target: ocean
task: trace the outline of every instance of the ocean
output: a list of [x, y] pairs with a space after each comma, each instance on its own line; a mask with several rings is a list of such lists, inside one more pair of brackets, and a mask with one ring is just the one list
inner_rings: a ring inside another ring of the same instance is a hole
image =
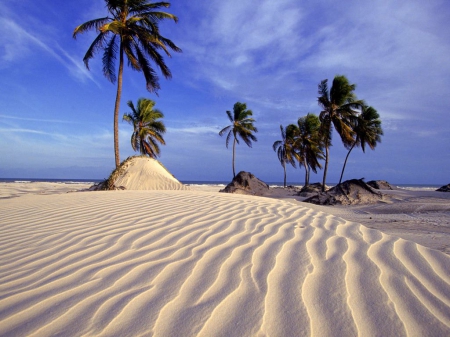
[[[48, 179], [42, 178], [38, 179], [22, 178], [0, 178], [0, 182], [13, 183], [22, 183], [45, 182], [57, 183], [66, 184], [83, 184], [90, 183], [94, 184], [103, 181], [103, 179]], [[444, 185], [446, 184], [444, 182], [442, 185], [434, 184], [401, 184], [389, 183], [393, 186], [395, 186], [401, 189], [420, 191], [434, 191]], [[230, 181], [185, 181], [181, 180], [182, 183], [188, 185], [205, 185], [213, 187], [217, 186], [221, 188], [225, 187]], [[283, 182], [265, 182], [271, 187], [283, 187]], [[287, 182], [288, 186], [302, 187], [302, 185], [297, 182]], [[333, 187], [337, 183], [327, 183], [327, 186]]]

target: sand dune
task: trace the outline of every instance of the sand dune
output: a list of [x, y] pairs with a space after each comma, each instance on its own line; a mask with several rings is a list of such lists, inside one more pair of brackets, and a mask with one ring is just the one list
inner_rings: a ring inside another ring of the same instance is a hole
[[282, 200], [192, 191], [121, 191], [73, 193], [61, 195], [24, 196], [0, 201], [0, 335], [12, 336], [349, 336], [445, 336], [450, 334], [450, 256], [334, 216]]
[[112, 185], [113, 189], [138, 190], [186, 190], [190, 187], [185, 186], [176, 179], [167, 169], [163, 167], [161, 163], [154, 159], [146, 156], [134, 156], [128, 158], [122, 163], [118, 169], [114, 171], [108, 180], [112, 180], [106, 185]]

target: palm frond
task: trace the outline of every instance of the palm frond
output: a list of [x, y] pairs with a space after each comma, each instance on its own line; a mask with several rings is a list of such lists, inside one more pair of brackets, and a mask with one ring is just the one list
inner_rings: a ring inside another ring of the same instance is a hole
[[140, 66], [146, 80], [146, 86], [148, 91], [152, 92], [156, 92], [160, 87], [159, 83], [159, 79], [156, 73], [151, 67], [148, 61], [139, 48], [135, 49], [137, 55]]
[[83, 59], [83, 61], [87, 69], [89, 69], [89, 60], [93, 58], [95, 54], [99, 49], [103, 48], [104, 40], [106, 38], [106, 34], [102, 33], [100, 33], [94, 40], [88, 49]]
[[219, 136], [223, 136], [224, 133], [228, 131], [233, 127], [231, 126], [227, 126], [220, 131], [219, 132]]
[[104, 75], [110, 82], [115, 83], [116, 79], [115, 70], [115, 64], [117, 52], [116, 35], [113, 35], [104, 50], [103, 58], [102, 59], [103, 67], [103, 71]]
[[111, 18], [107, 17], [102, 17], [104, 18], [100, 18], [88, 21], [80, 25], [75, 28], [73, 34], [73, 38], [76, 39], [77, 35], [80, 34], [84, 33], [93, 29], [99, 31], [100, 27], [107, 23], [107, 22], [111, 20]]
[[230, 130], [226, 138], [226, 146], [228, 149], [229, 142], [233, 133], [232, 134], [232, 130]]

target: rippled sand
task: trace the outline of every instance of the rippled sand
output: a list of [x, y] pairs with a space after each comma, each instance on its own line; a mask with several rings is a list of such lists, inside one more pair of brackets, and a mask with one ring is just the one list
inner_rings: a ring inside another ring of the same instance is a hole
[[193, 191], [117, 191], [73, 193], [54, 195], [29, 195], [0, 200], [0, 335], [11, 336], [356, 336], [445, 336], [450, 334], [450, 256], [445, 254], [338, 217], [282, 200]]

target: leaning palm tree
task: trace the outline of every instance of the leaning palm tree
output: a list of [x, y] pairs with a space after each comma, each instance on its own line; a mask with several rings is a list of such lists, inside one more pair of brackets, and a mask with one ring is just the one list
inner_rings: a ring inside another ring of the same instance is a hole
[[247, 145], [247, 146], [252, 147], [252, 141], [257, 141], [257, 138], [252, 134], [258, 132], [257, 128], [252, 124], [256, 121], [251, 117], [253, 114], [251, 110], [247, 110], [246, 104], [238, 102], [234, 104], [233, 111], [233, 115], [230, 111], [226, 111], [227, 116], [232, 124], [227, 126], [220, 131], [219, 134], [221, 136], [228, 132], [226, 139], [226, 147], [228, 148], [229, 141], [233, 136], [233, 152], [232, 161], [233, 177], [236, 177], [235, 170], [235, 145], [239, 143], [238, 137], [242, 139]]
[[132, 101], [128, 101], [127, 104], [131, 109], [131, 113], [124, 114], [123, 119], [133, 126], [133, 132], [131, 138], [131, 144], [134, 151], [138, 151], [143, 155], [147, 155], [152, 158], [157, 158], [160, 154], [160, 150], [158, 143], [165, 145], [165, 142], [163, 136], [166, 130], [164, 123], [158, 119], [165, 117], [162, 112], [154, 108], [155, 102], [149, 99], [142, 98], [138, 100], [136, 109]]
[[318, 117], [312, 113], [308, 113], [307, 115], [298, 119], [298, 126], [296, 126], [295, 139], [295, 147], [298, 151], [302, 162], [299, 164], [305, 167], [305, 181], [304, 186], [306, 187], [309, 185], [310, 171], [317, 173], [317, 169], [322, 167], [318, 160], [324, 160], [323, 153], [323, 141], [320, 134], [320, 121]]
[[285, 130], [281, 124], [280, 128], [282, 140], [275, 141], [273, 145], [273, 149], [277, 154], [279, 160], [283, 168], [284, 172], [284, 187], [286, 187], [286, 163], [291, 164], [295, 169], [296, 165], [296, 160], [299, 160], [299, 156], [294, 147], [294, 129], [291, 124]]
[[333, 126], [341, 138], [344, 145], [348, 145], [352, 143], [354, 134], [351, 125], [352, 120], [357, 116], [358, 110], [363, 106], [364, 102], [357, 99], [354, 93], [356, 86], [355, 84], [350, 84], [347, 78], [341, 75], [337, 75], [333, 80], [332, 88], [328, 91], [327, 79], [321, 81], [318, 87], [318, 94], [319, 92], [318, 102], [322, 109], [319, 117], [321, 122], [321, 132], [325, 150], [325, 163], [322, 187], [323, 192], [325, 188], [329, 159], [329, 148], [331, 145]]
[[[182, 52], [173, 42], [160, 34], [159, 23], [165, 19], [177, 21], [177, 16], [157, 10], [163, 7], [167, 8], [171, 5], [166, 2], [157, 2], [153, 3], [149, 0], [105, 0], [108, 16], [86, 22], [75, 28], [73, 35], [75, 39], [77, 35], [95, 29], [98, 34], [82, 59], [89, 70], [89, 62], [98, 51], [103, 50], [103, 72], [106, 78], [113, 83], [117, 82], [117, 89], [114, 113], [114, 147], [116, 168], [120, 165], [118, 131], [118, 121], [120, 101], [121, 100], [124, 59], [127, 58], [128, 64], [132, 69], [143, 73], [145, 78], [148, 91], [155, 92], [160, 88], [158, 76], [150, 64], [153, 63], [158, 67], [165, 78], [171, 78], [171, 73], [159, 51], [161, 50], [170, 57], [169, 49], [176, 52]], [[117, 55], [119, 59], [119, 66], [117, 76], [115, 66]]]
[[366, 143], [373, 151], [378, 143], [381, 142], [381, 135], [383, 135], [383, 131], [381, 127], [381, 120], [378, 118], [380, 117], [378, 113], [373, 107], [369, 106], [364, 106], [361, 112], [354, 121], [354, 125], [352, 127], [355, 134], [354, 140], [350, 147], [345, 159], [340, 178], [339, 183], [341, 183], [348, 158], [351, 152], [355, 146], [360, 146], [364, 153]]

